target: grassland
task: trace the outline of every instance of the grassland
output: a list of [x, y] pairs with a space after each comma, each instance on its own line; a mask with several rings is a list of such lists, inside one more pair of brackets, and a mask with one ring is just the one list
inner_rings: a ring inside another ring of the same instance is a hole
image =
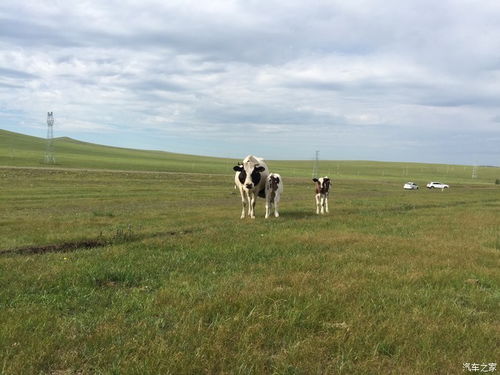
[[[457, 167], [419, 165], [424, 180], [432, 180], [432, 168], [447, 170], [452, 189], [444, 191], [402, 191], [402, 182], [419, 178], [395, 175], [400, 166], [372, 164], [386, 175], [355, 172], [355, 167], [335, 175], [330, 214], [321, 217], [314, 214], [313, 187], [305, 167], [302, 173], [295, 162], [269, 162], [271, 169], [281, 172], [286, 182], [280, 218], [263, 220], [263, 200], [259, 201], [256, 220], [240, 220], [240, 199], [233, 188], [231, 174], [170, 174], [167, 153], [150, 162], [145, 152], [143, 163], [129, 168], [149, 170], [157, 163], [158, 173], [81, 170], [92, 166], [77, 163], [56, 165], [75, 169], [0, 168], [2, 187], [0, 210], [0, 372], [6, 374], [177, 374], [209, 373], [244, 374], [450, 374], [463, 373], [463, 363], [498, 363], [500, 288], [500, 189], [487, 178], [472, 181]], [[96, 163], [115, 170], [127, 167], [128, 161], [103, 155]], [[195, 157], [171, 155], [173, 166], [182, 156], [192, 161], [179, 161], [179, 168], [194, 162], [193, 172], [203, 172]], [[227, 159], [211, 159], [211, 167], [223, 169]], [[16, 166], [37, 166], [29, 158]], [[88, 248], [84, 244], [93, 241], [99, 245]], [[63, 245], [50, 251], [48, 245]]]
[[[0, 166], [37, 167], [110, 170], [133, 171], [151, 171], [218, 174], [231, 174], [233, 165], [239, 160], [223, 158], [203, 157], [157, 151], [134, 150], [91, 144], [64, 137], [54, 139], [54, 145], [56, 160], [56, 165], [47, 165], [43, 162], [46, 143], [45, 139], [0, 130]], [[477, 178], [471, 179], [473, 166], [436, 164], [359, 161], [330, 161], [326, 160], [319, 163], [319, 173], [336, 178], [349, 179], [368, 179], [405, 182], [410, 179], [422, 184], [432, 180], [441, 180], [451, 183], [481, 183], [490, 184], [500, 177], [500, 167], [476, 166]], [[273, 171], [291, 177], [310, 177], [314, 161], [310, 161], [272, 161]]]

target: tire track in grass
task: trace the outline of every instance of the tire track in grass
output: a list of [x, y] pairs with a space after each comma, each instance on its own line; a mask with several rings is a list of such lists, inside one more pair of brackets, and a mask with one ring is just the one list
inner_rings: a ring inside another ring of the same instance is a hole
[[187, 230], [173, 231], [159, 232], [145, 235], [135, 234], [126, 235], [120, 238], [109, 238], [99, 237], [92, 239], [86, 239], [53, 244], [39, 245], [34, 245], [8, 249], [0, 249], [0, 256], [5, 255], [27, 255], [51, 253], [63, 253], [95, 248], [118, 244], [135, 242], [150, 238], [154, 238], [168, 236], [177, 236], [194, 233], [197, 229], [185, 229]]

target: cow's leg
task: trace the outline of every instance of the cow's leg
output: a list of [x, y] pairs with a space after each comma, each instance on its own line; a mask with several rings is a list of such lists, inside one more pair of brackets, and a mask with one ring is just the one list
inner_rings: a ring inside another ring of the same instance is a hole
[[253, 197], [251, 192], [247, 191], [247, 197], [248, 209], [247, 213], [249, 217], [252, 217], [253, 215]]
[[274, 202], [274, 215], [275, 217], [279, 217], [279, 195], [276, 195]]
[[325, 199], [326, 199], [324, 195], [321, 195], [320, 199], [321, 201], [321, 214], [324, 214], [325, 212]]
[[245, 193], [241, 188], [240, 191], [242, 202], [242, 210], [240, 218], [243, 219], [245, 218], [245, 212], [247, 203], [247, 199], [245, 195]]
[[266, 196], [266, 203], [265, 207], [266, 209], [265, 218], [267, 219], [269, 217], [270, 211], [270, 201], [269, 197]]
[[252, 197], [252, 218], [255, 219], [255, 210], [257, 199], [257, 194], [253, 194]]
[[316, 214], [319, 214], [320, 212], [320, 203], [321, 205], [320, 198], [321, 200], [320, 195], [321, 194], [316, 194]]
[[257, 198], [256, 194], [252, 193], [249, 193], [249, 209], [250, 217], [253, 219], [255, 219], [255, 214], [256, 196]]
[[328, 195], [326, 195], [325, 198], [325, 209], [326, 213], [329, 213], [328, 200]]
[[250, 192], [247, 191], [246, 194], [248, 207], [247, 208], [247, 214], [250, 218], [252, 214], [252, 202]]

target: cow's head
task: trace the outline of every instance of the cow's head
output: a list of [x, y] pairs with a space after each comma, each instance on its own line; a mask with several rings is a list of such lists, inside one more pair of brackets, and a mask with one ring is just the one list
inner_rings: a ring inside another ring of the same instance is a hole
[[277, 176], [273, 174], [269, 176], [269, 184], [272, 191], [277, 191], [280, 182], [280, 178]]
[[244, 163], [240, 163], [232, 168], [234, 171], [239, 172], [238, 178], [243, 187], [249, 190], [253, 189], [257, 185], [258, 185], [262, 178], [261, 173], [265, 171], [265, 167], [261, 166], [257, 163], [246, 162]]
[[326, 175], [325, 177], [317, 178], [313, 178], [313, 180], [316, 184], [316, 192], [319, 193], [324, 194], [328, 192], [329, 192], [330, 182], [330, 177], [329, 179]]

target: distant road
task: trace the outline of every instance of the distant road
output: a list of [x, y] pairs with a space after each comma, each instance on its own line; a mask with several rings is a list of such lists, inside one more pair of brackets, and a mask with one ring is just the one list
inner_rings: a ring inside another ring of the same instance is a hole
[[129, 170], [102, 169], [82, 168], [73, 168], [51, 167], [41, 167], [19, 166], [1, 166], [0, 164], [0, 169], [9, 169], [32, 170], [60, 171], [72, 171], [95, 172], [118, 173], [126, 173], [149, 174], [166, 174], [199, 175], [230, 176], [234, 176], [231, 174], [204, 173], [196, 172], [159, 171]]

